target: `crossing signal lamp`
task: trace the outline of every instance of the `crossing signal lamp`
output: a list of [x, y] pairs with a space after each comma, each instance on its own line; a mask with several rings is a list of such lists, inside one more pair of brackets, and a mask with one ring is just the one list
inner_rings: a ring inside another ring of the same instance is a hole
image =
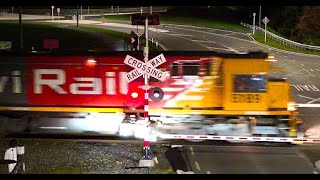
[[162, 100], [164, 96], [164, 93], [162, 89], [158, 87], [154, 87], [150, 89], [149, 92], [149, 96], [152, 101], [158, 102]]
[[129, 84], [128, 91], [126, 98], [126, 104], [129, 108], [133, 108], [135, 109], [143, 106], [144, 104], [144, 90], [139, 87], [140, 84], [141, 86], [141, 83], [135, 83], [133, 82]]

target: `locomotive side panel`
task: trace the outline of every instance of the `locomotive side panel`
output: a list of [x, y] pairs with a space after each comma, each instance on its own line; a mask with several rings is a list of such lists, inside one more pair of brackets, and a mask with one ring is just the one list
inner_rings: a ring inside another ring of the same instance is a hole
[[27, 105], [27, 81], [26, 79], [27, 75], [25, 58], [23, 57], [19, 57], [5, 56], [1, 58], [0, 67], [0, 103], [1, 105], [12, 106], [23, 106]]

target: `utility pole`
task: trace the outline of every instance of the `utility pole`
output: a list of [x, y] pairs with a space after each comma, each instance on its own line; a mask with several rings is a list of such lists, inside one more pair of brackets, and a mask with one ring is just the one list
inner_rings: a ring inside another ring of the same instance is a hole
[[77, 29], [79, 26], [79, 6], [77, 4], [77, 13], [76, 11], [77, 17]]
[[150, 6], [150, 14], [152, 14], [152, 6]]
[[[145, 64], [146, 63], [148, 62], [149, 55], [148, 38], [148, 17], [146, 17], [145, 22], [145, 39], [146, 43], [143, 51]], [[143, 159], [148, 160], [152, 160], [152, 155], [150, 147], [150, 143], [148, 137], [145, 137], [144, 140], [144, 154]], [[149, 122], [148, 108], [148, 104], [149, 96], [148, 90], [146, 87], [145, 94], [145, 100], [144, 111], [144, 115], [145, 121], [149, 124], [150, 120]], [[146, 74], [144, 74], [144, 83], [147, 88], [148, 85], [148, 75]], [[146, 128], [148, 128], [149, 125], [148, 124]], [[147, 136], [149, 136], [149, 134], [144, 135]]]
[[88, 7], [88, 15], [89, 13], [89, 5]]
[[80, 6], [80, 18], [81, 16], [80, 20], [82, 21], [83, 19], [82, 14], [83, 16], [82, 10], [82, 6]]
[[24, 49], [23, 48], [23, 39], [22, 24], [22, 8], [20, 5], [18, 9], [19, 13], [19, 31], [20, 45], [20, 50]]
[[259, 6], [259, 26], [261, 29], [261, 6]]
[[117, 15], [119, 15], [119, 6], [117, 6]]
[[253, 26], [252, 30], [253, 28], [253, 33], [252, 33], [254, 36], [255, 32], [255, 19], [256, 13], [253, 13]]

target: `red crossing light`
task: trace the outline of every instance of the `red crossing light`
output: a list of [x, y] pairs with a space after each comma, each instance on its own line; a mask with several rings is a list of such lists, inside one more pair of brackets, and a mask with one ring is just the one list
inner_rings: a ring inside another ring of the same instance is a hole
[[144, 84], [140, 82], [130, 82], [128, 88], [128, 93], [127, 93], [125, 105], [131, 108], [136, 108], [143, 107], [145, 101], [144, 98], [144, 90], [139, 87], [140, 86]]

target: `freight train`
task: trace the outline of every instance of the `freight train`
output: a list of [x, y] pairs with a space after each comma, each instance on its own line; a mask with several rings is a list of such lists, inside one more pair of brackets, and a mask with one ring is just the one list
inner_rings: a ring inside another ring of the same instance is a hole
[[[20, 53], [2, 52], [0, 56], [0, 112], [2, 127], [6, 128], [13, 122], [17, 123], [21, 131], [30, 131], [38, 123], [37, 128], [44, 120], [53, 119], [67, 119], [73, 123], [83, 127], [97, 127], [103, 130], [113, 127], [115, 133], [119, 131], [119, 124], [132, 115], [143, 115], [144, 109], [144, 91], [141, 87], [144, 83], [143, 75], [129, 83], [126, 79], [127, 73], [134, 69], [123, 62], [127, 54], [143, 61], [143, 54], [139, 52], [115, 52], [61, 53], [57, 52], [45, 53]], [[260, 134], [257, 129], [256, 133], [252, 127], [275, 127], [279, 136], [297, 137], [297, 122], [298, 114], [290, 94], [290, 83], [286, 79], [269, 76], [273, 71], [278, 70], [269, 54], [262, 52], [251, 52], [244, 54], [234, 54], [211, 52], [174, 52], [150, 52], [149, 59], [163, 53], [167, 61], [156, 68], [167, 74], [163, 82], [149, 76], [149, 83], [151, 87], [160, 87], [164, 93], [163, 100], [156, 102], [149, 100], [149, 115], [152, 120], [163, 122], [167, 119], [178, 119], [183, 116], [186, 121], [192, 121], [196, 119], [207, 125], [220, 124], [249, 124], [249, 134], [254, 135]], [[272, 136], [276, 133], [266, 133], [267, 136]]]

